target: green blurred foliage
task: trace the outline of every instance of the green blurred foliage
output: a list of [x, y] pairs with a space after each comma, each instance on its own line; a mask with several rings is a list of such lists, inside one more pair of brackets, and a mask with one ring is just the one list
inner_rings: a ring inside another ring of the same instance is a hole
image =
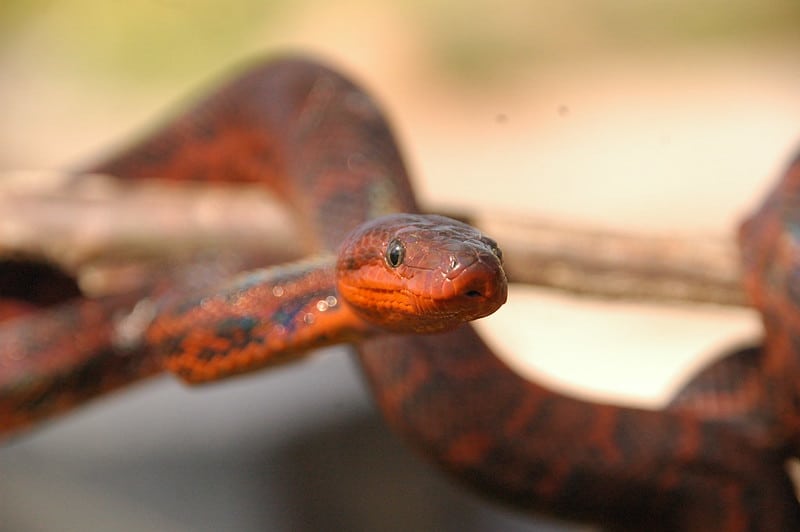
[[69, 63], [70, 67], [89, 75], [96, 70], [113, 73], [121, 78], [152, 79], [164, 76], [180, 76], [210, 62], [224, 64], [230, 60], [229, 51], [243, 45], [259, 31], [278, 23], [293, 3], [279, 0], [234, 0], [224, 3], [217, 0], [158, 0], [122, 2], [109, 2], [101, 0], [71, 0], [63, 2], [20, 0], [3, 0], [0, 4], [0, 28], [5, 29], [7, 39], [17, 29], [32, 25], [40, 47], [50, 51]]
[[[407, 20], [403, 27], [415, 32], [407, 38], [419, 43], [433, 69], [458, 81], [491, 81], [535, 63], [561, 61], [601, 52], [636, 53], [667, 47], [687, 47], [737, 41], [796, 39], [800, 36], [800, 2], [793, 0], [587, 0], [576, 2], [516, 0], [403, 0], [399, 2], [370, 3], [371, 10], [380, 5]], [[40, 48], [67, 60], [69, 67], [89, 76], [96, 70], [125, 79], [149, 80], [186, 75], [210, 64], [228, 64], [232, 53], [249, 44], [265, 41], [269, 31], [311, 16], [324, 5], [313, 1], [257, 0], [133, 0], [129, 2], [111, 2], [100, 0], [1, 0], [0, 5], [0, 45], [8, 43], [18, 30], [35, 28]], [[341, 9], [351, 11], [354, 31], [370, 22], [359, 18], [359, 3], [370, 0], [352, 0], [341, 5]]]
[[24, 23], [30, 18], [42, 12], [51, 2], [51, 0], [6, 0], [0, 3], [0, 45], [9, 40], [14, 34], [14, 30]]
[[559, 61], [605, 52], [634, 55], [643, 52], [656, 52], [665, 48], [687, 48], [720, 44], [787, 40], [797, 41], [800, 36], [800, 3], [796, 0], [585, 0], [581, 2], [510, 0], [473, 0], [469, 3], [450, 0], [412, 0], [415, 15], [422, 21], [431, 50], [439, 67], [457, 77], [475, 79], [490, 78], [524, 64]]

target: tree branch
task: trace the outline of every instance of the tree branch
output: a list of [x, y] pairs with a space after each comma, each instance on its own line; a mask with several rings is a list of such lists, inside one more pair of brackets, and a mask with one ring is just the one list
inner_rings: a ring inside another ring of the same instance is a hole
[[[65, 186], [68, 176], [55, 173], [40, 175], [0, 173], [0, 256], [24, 255], [52, 261], [77, 275], [90, 265], [154, 259], [211, 248], [217, 250], [256, 250], [283, 261], [303, 254], [289, 213], [259, 188], [190, 186], [176, 186], [169, 184], [124, 184], [101, 176], [81, 177], [79, 186]], [[737, 249], [734, 240], [693, 234], [689, 236], [631, 234], [538, 219], [528, 219], [490, 213], [447, 213], [451, 216], [466, 220], [499, 241], [510, 281], [557, 289], [581, 295], [603, 298], [744, 305]]]

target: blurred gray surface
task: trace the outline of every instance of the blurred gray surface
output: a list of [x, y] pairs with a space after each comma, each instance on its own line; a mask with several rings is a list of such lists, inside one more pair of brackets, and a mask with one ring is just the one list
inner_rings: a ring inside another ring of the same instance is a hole
[[196, 531], [441, 530], [567, 531], [575, 528], [511, 512], [481, 499], [455, 483], [413, 453], [385, 428], [369, 397], [356, 365], [344, 350], [328, 350], [300, 364], [191, 390], [167, 376], [109, 397], [0, 448], [0, 531]]

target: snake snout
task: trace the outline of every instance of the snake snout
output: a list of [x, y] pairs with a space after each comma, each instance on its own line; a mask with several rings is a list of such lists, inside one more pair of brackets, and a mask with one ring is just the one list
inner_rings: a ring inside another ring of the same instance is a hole
[[486, 315], [491, 314], [507, 301], [507, 280], [505, 274], [496, 257], [479, 257], [460, 273], [454, 281], [456, 288], [455, 292], [462, 301], [464, 305], [476, 309], [477, 314]]

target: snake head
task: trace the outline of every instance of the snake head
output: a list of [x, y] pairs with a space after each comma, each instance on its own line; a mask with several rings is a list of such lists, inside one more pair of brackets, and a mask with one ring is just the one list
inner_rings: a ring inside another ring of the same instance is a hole
[[469, 225], [443, 216], [396, 214], [375, 219], [360, 226], [350, 233], [341, 246], [337, 261], [337, 287], [340, 297], [361, 317], [372, 324], [396, 332], [430, 333], [449, 330], [464, 322], [487, 316], [497, 310], [507, 300], [507, 280], [502, 265], [502, 255], [496, 242]]

